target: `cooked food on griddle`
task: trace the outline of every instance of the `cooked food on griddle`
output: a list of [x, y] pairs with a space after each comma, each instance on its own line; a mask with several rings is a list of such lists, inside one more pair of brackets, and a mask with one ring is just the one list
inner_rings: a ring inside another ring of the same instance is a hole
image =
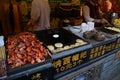
[[107, 29], [118, 32], [120, 33], [120, 28], [114, 27], [104, 27]]
[[64, 48], [65, 50], [70, 48], [69, 47], [67, 44], [65, 47], [64, 45]]
[[76, 39], [77, 44], [78, 43], [80, 43], [84, 42], [84, 41], [80, 39]]
[[55, 49], [53, 45], [48, 45], [47, 48], [51, 51]]
[[80, 39], [76, 39], [76, 42], [80, 44], [81, 45], [86, 44], [88, 43]]
[[59, 48], [63, 47], [63, 44], [59, 42], [57, 43], [55, 43], [55, 47]]

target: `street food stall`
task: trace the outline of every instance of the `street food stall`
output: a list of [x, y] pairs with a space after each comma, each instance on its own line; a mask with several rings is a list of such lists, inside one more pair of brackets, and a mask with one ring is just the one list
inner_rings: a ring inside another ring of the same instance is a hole
[[[99, 80], [95, 77], [103, 78], [103, 80], [107, 79], [102, 77], [105, 75], [101, 76], [100, 75], [104, 74], [104, 69], [105, 69], [107, 73], [111, 69], [110, 67], [108, 71], [106, 68], [112, 64], [116, 66], [119, 64], [120, 54], [120, 26], [119, 28], [120, 23], [119, 18], [114, 19], [113, 24], [105, 26], [106, 27], [94, 27], [92, 24], [92, 28], [89, 28], [91, 25], [87, 25], [87, 29], [83, 28], [82, 22], [80, 19], [80, 24], [72, 24], [73, 19], [69, 18], [71, 14], [67, 16], [66, 15], [67, 19], [63, 20], [62, 27], [58, 25], [56, 28], [46, 29], [48, 30], [32, 31], [24, 30], [21, 32], [14, 32], [6, 36], [0, 36], [0, 79], [7, 80]], [[28, 28], [28, 26], [26, 26], [28, 18], [29, 15], [20, 15], [22, 20], [19, 22], [23, 23], [17, 27], [21, 26], [25, 28], [24, 29]], [[49, 0], [50, 3], [63, 3], [65, 4], [71, 2], [68, 0]], [[119, 71], [118, 67], [114, 67], [117, 71], [116, 70], [116, 75], [117, 75]], [[28, 0], [28, 9], [30, 9], [30, 4], [31, 0], [30, 1]], [[57, 13], [53, 13], [56, 15], [51, 15], [58, 18], [58, 17]], [[109, 63], [109, 62], [112, 58], [113, 59], [113, 63]], [[65, 23], [64, 21], [68, 21], [70, 23]], [[16, 0], [17, 3], [21, 2], [18, 0]], [[65, 17], [66, 13], [64, 16]], [[107, 58], [110, 57], [109, 59]]]
[[[113, 53], [117, 51], [115, 50], [119, 50], [120, 45], [119, 36], [119, 32], [116, 31], [116, 34], [109, 34], [105, 32], [103, 32], [105, 36], [105, 40], [101, 41], [97, 41], [93, 39], [85, 39], [82, 34], [69, 30], [68, 31], [69, 27], [63, 27], [65, 28], [61, 28], [46, 30], [31, 32], [24, 32], [16, 34], [12, 34], [11, 36], [8, 36], [4, 42], [5, 42], [6, 49], [6, 53], [5, 51], [7, 57], [6, 62], [6, 70], [7, 72], [6, 77], [2, 78], [7, 80], [12, 79], [26, 79], [26, 80], [30, 78], [31, 80], [40, 79], [44, 79], [42, 80], [48, 79], [46, 80], [58, 79], [66, 75], [67, 74], [71, 73], [75, 70], [78, 70], [86, 66], [90, 65], [90, 64], [99, 60], [111, 54], [115, 54]], [[49, 76], [44, 76], [47, 75]]]

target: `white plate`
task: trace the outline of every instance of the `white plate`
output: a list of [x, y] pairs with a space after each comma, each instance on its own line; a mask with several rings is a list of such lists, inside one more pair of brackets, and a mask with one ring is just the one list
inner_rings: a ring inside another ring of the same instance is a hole
[[78, 26], [73, 26], [75, 27], [69, 27], [69, 29], [70, 31], [75, 33], [76, 32], [80, 32], [81, 30], [80, 25], [78, 29]]

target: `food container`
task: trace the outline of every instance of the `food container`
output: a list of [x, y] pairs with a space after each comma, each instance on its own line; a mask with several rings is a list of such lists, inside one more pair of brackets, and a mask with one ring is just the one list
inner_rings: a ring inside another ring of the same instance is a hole
[[8, 76], [22, 72], [23, 72], [30, 69], [43, 65], [47, 63], [51, 62], [51, 57], [49, 51], [41, 44], [43, 43], [39, 41], [36, 36], [33, 32], [23, 32], [21, 33], [10, 35], [6, 38], [6, 47], [7, 51], [6, 49], [7, 57], [6, 56], [7, 60], [7, 74]]
[[6, 57], [5, 50], [4, 41], [4, 37], [2, 36], [0, 36], [0, 79], [6, 76], [7, 71], [6, 70]]

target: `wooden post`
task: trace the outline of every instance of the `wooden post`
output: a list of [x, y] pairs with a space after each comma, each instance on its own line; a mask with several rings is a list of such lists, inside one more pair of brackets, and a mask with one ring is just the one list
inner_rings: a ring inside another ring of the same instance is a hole
[[17, 4], [13, 4], [13, 11], [14, 15], [15, 27], [14, 32], [21, 32], [21, 29], [19, 16], [18, 5]]

